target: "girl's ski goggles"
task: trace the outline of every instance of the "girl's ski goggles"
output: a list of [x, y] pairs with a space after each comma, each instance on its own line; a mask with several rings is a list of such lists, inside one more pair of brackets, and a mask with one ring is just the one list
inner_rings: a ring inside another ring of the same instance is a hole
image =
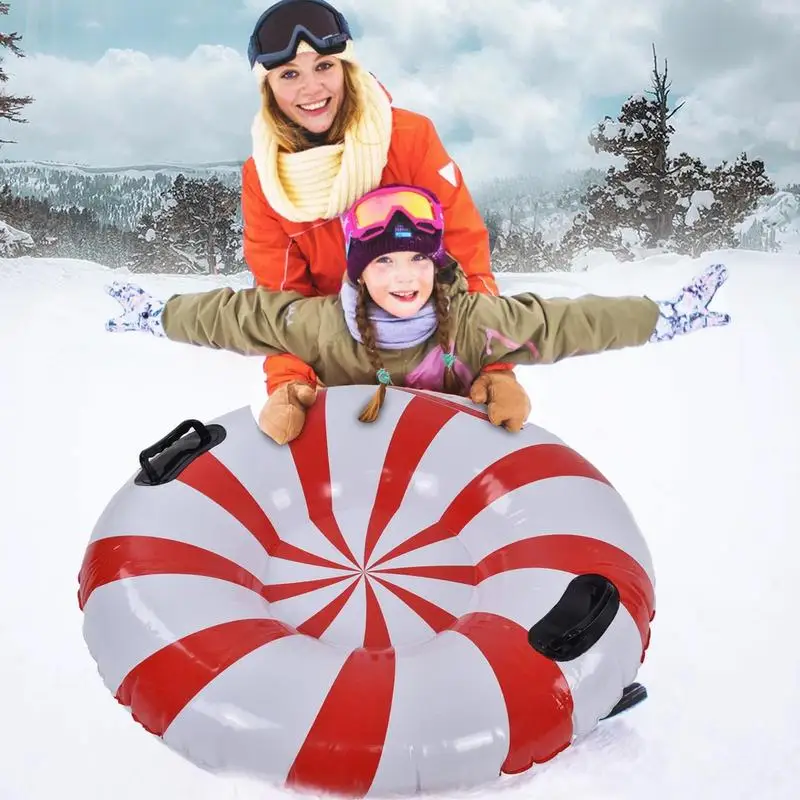
[[400, 212], [421, 232], [435, 234], [443, 230], [444, 224], [442, 208], [433, 196], [418, 188], [406, 186], [388, 186], [374, 190], [355, 202], [343, 217], [343, 226], [346, 239], [368, 240], [384, 232], [389, 225], [395, 213]]
[[270, 69], [292, 60], [295, 55], [300, 38], [306, 39], [310, 45], [322, 55], [331, 55], [343, 52], [347, 43], [352, 37], [347, 21], [339, 12], [322, 0], [281, 0], [264, 12], [257, 22], [249, 42], [248, 55], [251, 67], [257, 62]]

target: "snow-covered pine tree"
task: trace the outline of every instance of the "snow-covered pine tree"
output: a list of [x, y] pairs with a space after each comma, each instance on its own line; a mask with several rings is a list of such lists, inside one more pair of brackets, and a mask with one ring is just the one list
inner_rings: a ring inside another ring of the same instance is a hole
[[198, 179], [188, 179], [182, 174], [178, 174], [168, 192], [164, 211], [159, 214], [157, 232], [165, 236], [174, 252], [179, 256], [189, 271], [214, 274], [235, 271], [236, 252], [240, 239], [240, 233], [236, 224], [236, 217], [240, 202], [240, 193], [233, 188], [225, 186], [217, 176], [206, 180]]
[[130, 250], [127, 256], [127, 266], [134, 272], [156, 273], [185, 272], [187, 269], [179, 267], [180, 257], [172, 250], [170, 242], [159, 224], [159, 214], [143, 213], [139, 219], [133, 232]]
[[748, 161], [746, 154], [741, 154], [731, 166], [725, 162], [711, 171], [697, 158], [683, 152], [673, 158], [669, 154], [671, 137], [675, 130], [670, 121], [684, 103], [671, 110], [667, 60], [661, 74], [654, 45], [651, 100], [640, 94], [629, 96], [616, 120], [608, 116], [591, 131], [589, 141], [596, 151], [624, 158], [624, 167], [609, 167], [604, 184], [588, 188], [583, 198], [586, 210], [576, 216], [573, 226], [561, 240], [562, 255], [570, 261], [581, 249], [604, 248], [622, 259], [633, 258], [631, 244], [693, 254], [719, 247], [735, 247], [739, 241], [734, 227], [755, 207], [759, 198], [774, 191], [774, 187], [765, 175], [763, 161]]
[[[696, 257], [708, 250], [738, 247], [741, 241], [736, 228], [756, 207], [761, 197], [772, 195], [776, 187], [766, 175], [763, 160], [749, 160], [746, 153], [741, 153], [731, 165], [726, 160], [710, 171], [696, 159], [691, 179], [682, 184], [676, 179], [679, 199], [673, 226], [673, 233], [670, 244], [672, 250], [682, 254], [689, 254]], [[679, 213], [685, 207], [685, 213]]]
[[494, 230], [491, 254], [493, 272], [541, 272], [557, 270], [561, 267], [555, 245], [545, 240], [541, 231], [537, 229], [535, 217], [528, 219], [521, 218], [517, 208], [511, 207], [510, 219], [490, 221]]
[[652, 99], [636, 93], [626, 100], [617, 119], [607, 116], [591, 132], [588, 139], [594, 150], [623, 158], [625, 163], [621, 168], [613, 166], [607, 170], [605, 184], [589, 187], [583, 199], [587, 210], [577, 217], [573, 227], [563, 239], [562, 248], [573, 253], [585, 248], [602, 247], [625, 257], [632, 257], [626, 238], [626, 228], [647, 247], [657, 246], [669, 239], [675, 198], [670, 178], [668, 150], [674, 129], [670, 120], [684, 104], [669, 108], [670, 85], [666, 59], [663, 74], [659, 72], [655, 47], [653, 47]]
[[134, 233], [114, 225], [98, 223], [94, 237], [96, 241], [94, 250], [95, 254], [94, 259], [111, 268], [131, 267], [131, 252], [134, 247], [135, 237]]

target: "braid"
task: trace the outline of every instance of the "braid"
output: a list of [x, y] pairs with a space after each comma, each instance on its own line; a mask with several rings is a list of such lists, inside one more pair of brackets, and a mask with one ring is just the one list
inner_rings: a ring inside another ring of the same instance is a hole
[[[447, 296], [444, 284], [437, 279], [434, 283], [433, 297], [437, 320], [437, 341], [442, 350], [443, 354], [449, 354], [451, 350], [450, 333], [449, 299]], [[444, 391], [449, 394], [459, 395], [463, 394], [464, 386], [454, 370], [453, 364], [446, 364], [443, 385]]]
[[[357, 326], [369, 360], [376, 373], [380, 373], [384, 368], [377, 347], [374, 328], [367, 314], [367, 309], [369, 294], [365, 284], [360, 282], [357, 289], [357, 299], [355, 313]], [[373, 422], [377, 419], [385, 398], [386, 386], [383, 382], [379, 382], [379, 386], [375, 394], [359, 415], [359, 420], [363, 422]]]

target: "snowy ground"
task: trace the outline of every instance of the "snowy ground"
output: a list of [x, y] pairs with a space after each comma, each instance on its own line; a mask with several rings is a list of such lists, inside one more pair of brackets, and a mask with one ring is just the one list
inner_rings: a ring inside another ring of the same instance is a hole
[[[698, 270], [715, 260], [729, 264], [730, 278], [711, 307], [732, 313], [733, 325], [658, 345], [518, 371], [534, 402], [533, 420], [554, 432], [603, 471], [625, 498], [649, 541], [657, 573], [657, 609], [652, 642], [640, 675], [651, 697], [626, 716], [604, 723], [588, 738], [528, 775], [503, 782], [496, 792], [506, 798], [664, 798], [795, 798], [800, 796], [800, 736], [796, 586], [798, 569], [795, 521], [800, 519], [800, 369], [800, 256], [736, 252], [711, 254], [698, 261], [669, 256], [566, 275], [503, 276], [505, 291], [534, 289], [544, 295], [641, 293], [670, 297]], [[3, 800], [190, 798], [194, 800], [269, 800], [288, 796], [275, 789], [214, 777], [184, 761], [135, 724], [104, 688], [82, 639], [76, 576], [91, 529], [111, 495], [136, 469], [138, 453], [186, 417], [210, 419], [250, 401], [261, 360], [187, 347], [136, 334], [108, 335], [102, 325], [118, 308], [101, 290], [113, 272], [85, 261], [0, 260], [0, 402], [5, 458], [0, 462], [3, 520], [0, 548], [0, 700], [5, 722], [1, 745], [0, 796]], [[161, 296], [215, 286], [211, 279], [133, 276], [149, 290]]]

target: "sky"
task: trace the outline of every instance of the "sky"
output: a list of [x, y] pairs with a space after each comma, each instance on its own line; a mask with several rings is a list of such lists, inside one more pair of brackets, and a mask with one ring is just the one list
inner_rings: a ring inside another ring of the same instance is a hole
[[[667, 254], [624, 265], [609, 262], [583, 274], [498, 275], [503, 292], [535, 291], [543, 296], [639, 294], [669, 298], [709, 263], [724, 261], [731, 274], [709, 307], [732, 315], [732, 324], [657, 344], [515, 370], [532, 401], [530, 422], [564, 441], [604, 474], [620, 494], [646, 540], [655, 573], [655, 608], [650, 646], [636, 678], [648, 688], [649, 698], [628, 713], [606, 722], [545, 765], [499, 782], [501, 790], [438, 795], [436, 800], [528, 800], [532, 797], [604, 800], [675, 800], [679, 798], [796, 800], [800, 795], [797, 754], [800, 747], [797, 615], [797, 520], [800, 515], [800, 428], [797, 424], [800, 272], [797, 255], [732, 251], [706, 254], [701, 260]], [[261, 359], [184, 345], [138, 333], [109, 334], [103, 324], [121, 309], [102, 289], [111, 279], [133, 279], [157, 297], [248, 283], [246, 273], [234, 278], [128, 274], [85, 261], [0, 258], [0, 413], [5, 425], [0, 475], [3, 494], [0, 576], [1, 707], [13, 730], [3, 737], [0, 795], [4, 800], [187, 798], [194, 800], [298, 800], [298, 796], [202, 771], [134, 722], [99, 675], [93, 652], [113, 685], [111, 662], [133, 668], [153, 635], [169, 638], [213, 623], [252, 607], [212, 578], [138, 575], [96, 589], [83, 614], [77, 605], [78, 571], [96, 523], [116, 492], [139, 470], [138, 454], [189, 417], [206, 423], [248, 404], [262, 385]], [[330, 493], [334, 513], [348, 536], [362, 536], [387, 438], [403, 401], [390, 392], [381, 418], [373, 428], [339, 416], [328, 422], [330, 473], [347, 491]], [[454, 494], [469, 467], [512, 445], [505, 432], [475, 427], [475, 453], [454, 463], [446, 447], [432, 447], [428, 471], [417, 470], [421, 492], [408, 492], [402, 503], [424, 513]], [[268, 731], [269, 708], [260, 721], [247, 714], [263, 695], [244, 680], [228, 706], [214, 692], [232, 684], [221, 680], [197, 694], [195, 729], [183, 728], [188, 748], [214, 728], [223, 764], [228, 731]], [[303, 503], [284, 503], [291, 469], [263, 469], [257, 481], [232, 454], [233, 430], [216, 452], [268, 509], [280, 535], [307, 528], [291, 525]], [[226, 537], [195, 540], [244, 565], [252, 562], [253, 544], [219, 506], [208, 505], [208, 517]], [[478, 515], [463, 534], [497, 533], [494, 516], [542, 508], [523, 486]], [[171, 514], [158, 514], [159, 521], [127, 525], [124, 532], [193, 539], [199, 526], [169, 526]], [[549, 500], [582, 479], [556, 478], [538, 485]], [[355, 486], [341, 466], [345, 458], [358, 461], [363, 480]], [[283, 581], [288, 562], [278, 558], [262, 580]], [[303, 690], [297, 720], [319, 699]], [[413, 587], [435, 603], [434, 579]], [[201, 583], [205, 602], [182, 602]], [[83, 623], [92, 616], [91, 647], [84, 639]], [[280, 615], [298, 612], [288, 599]], [[574, 503], [562, 511], [575, 524]], [[477, 691], [471, 702], [489, 702]]]
[[[523, 173], [549, 174], [611, 163], [593, 152], [586, 139], [591, 127], [606, 114], [615, 116], [624, 97], [649, 87], [654, 42], [661, 61], [669, 59], [673, 103], [687, 102], [674, 118], [674, 146], [716, 164], [745, 150], [751, 158], [761, 157], [776, 182], [800, 181], [800, 102], [796, 77], [800, 72], [800, 4], [790, 0], [568, 0], [340, 0], [338, 6], [352, 23], [358, 57], [388, 88], [397, 104], [430, 116], [469, 182], [482, 182]], [[242, 159], [250, 153], [249, 128], [259, 97], [246, 61], [246, 44], [253, 24], [265, 6], [263, 0], [116, 0], [12, 0], [10, 13], [0, 24], [21, 34], [25, 59], [5, 56], [9, 92], [33, 95], [37, 101], [26, 109], [28, 126], [0, 124], [0, 137], [19, 142], [2, 148], [1, 158], [50, 160], [114, 166], [154, 161], [201, 162]]]

